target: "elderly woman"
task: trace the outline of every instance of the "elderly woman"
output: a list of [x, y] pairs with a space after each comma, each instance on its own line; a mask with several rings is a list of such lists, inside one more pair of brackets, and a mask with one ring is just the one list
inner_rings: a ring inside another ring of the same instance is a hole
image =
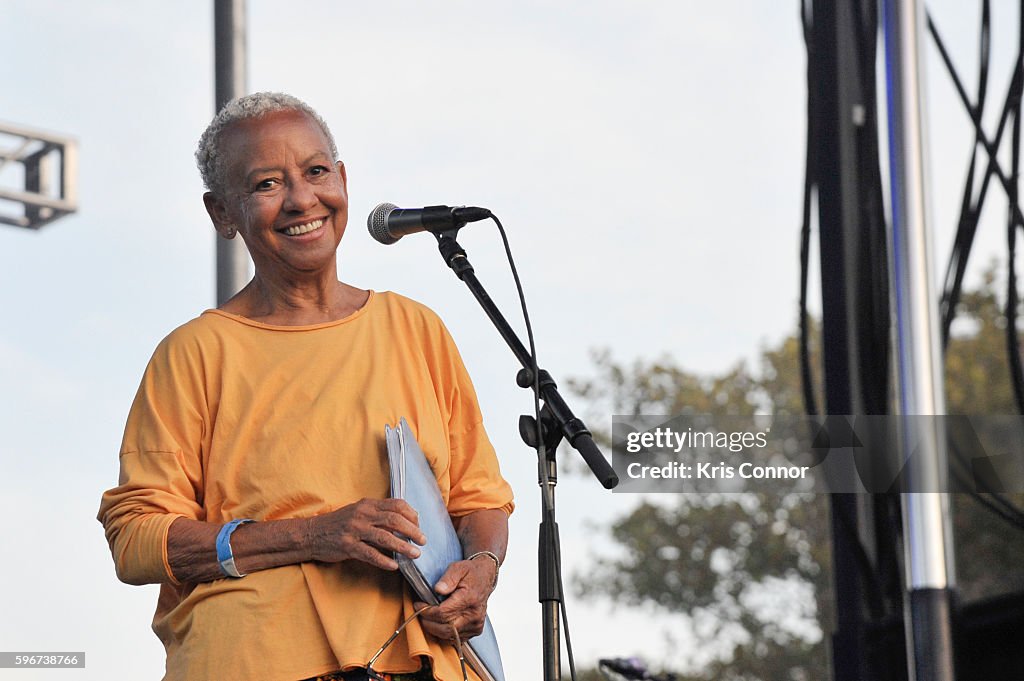
[[120, 484], [104, 494], [99, 512], [120, 579], [130, 584], [161, 583], [153, 627], [168, 652], [165, 679], [186, 681], [366, 679], [365, 664], [416, 606], [393, 560], [395, 551], [415, 558], [424, 541], [414, 512], [404, 501], [389, 499], [383, 426], [405, 416], [428, 458], [469, 560], [454, 563], [434, 588], [449, 598], [411, 623], [373, 666], [397, 679], [462, 679], [456, 653], [448, 641], [478, 634], [505, 549], [512, 494], [485, 433], [475, 394], [452, 339], [432, 311], [399, 295], [362, 290], [338, 280], [336, 253], [348, 219], [346, 172], [326, 124], [309, 106], [288, 95], [260, 93], [232, 101], [219, 112], [203, 135], [196, 155], [208, 192], [202, 197], [216, 230], [225, 238], [242, 237], [255, 265], [255, 277], [234, 298], [176, 329], [158, 346], [146, 370], [129, 415], [120, 454]]

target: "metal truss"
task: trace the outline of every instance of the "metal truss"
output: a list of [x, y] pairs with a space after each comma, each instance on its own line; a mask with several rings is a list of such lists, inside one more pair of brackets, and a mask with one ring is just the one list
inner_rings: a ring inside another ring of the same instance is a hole
[[22, 127], [0, 123], [0, 223], [33, 229], [37, 229], [61, 217], [77, 211], [77, 142], [72, 138]]

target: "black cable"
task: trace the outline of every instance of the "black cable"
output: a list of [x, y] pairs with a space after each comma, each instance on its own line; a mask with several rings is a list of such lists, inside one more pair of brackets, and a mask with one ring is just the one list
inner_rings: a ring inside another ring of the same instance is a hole
[[[967, 494], [1015, 528], [1024, 531], [1024, 511], [1018, 507], [1002, 493], [987, 487], [986, 479], [975, 476], [971, 465], [973, 460], [960, 446], [957, 440], [947, 434], [947, 440], [949, 448], [953, 455], [950, 469], [954, 480]], [[979, 491], [975, 488], [979, 486], [983, 488]]]
[[812, 34], [812, 15], [809, 0], [802, 0], [801, 5], [801, 21], [807, 54], [807, 104], [806, 111], [807, 125], [802, 223], [801, 230], [800, 264], [799, 319], [799, 355], [802, 393], [805, 411], [809, 415], [819, 414], [813, 387], [813, 377], [810, 360], [810, 337], [807, 299], [809, 272], [809, 259], [811, 228], [811, 209], [814, 180], [813, 174], [817, 164], [816, 154], [817, 140], [817, 106], [815, 88], [810, 86], [816, 55]]
[[575, 681], [576, 677], [576, 673], [569, 626], [566, 605], [564, 599], [564, 593], [560, 561], [560, 553], [555, 563], [558, 576], [558, 583], [559, 591], [562, 596], [560, 603], [561, 616], [566, 644], [567, 657], [569, 662], [571, 679]]
[[[967, 109], [975, 129], [976, 139], [975, 152], [979, 144], [986, 150], [989, 159], [978, 197], [969, 210], [962, 212], [956, 239], [947, 269], [946, 281], [942, 297], [942, 334], [944, 348], [948, 341], [949, 331], [959, 297], [965, 270], [981, 210], [992, 176], [998, 176], [1008, 197], [1015, 193], [996, 157], [996, 151], [1000, 145], [1008, 121], [1015, 108], [1019, 109], [1020, 90], [1023, 74], [1021, 67], [1021, 55], [1019, 51], [1016, 68], [1013, 73], [1001, 114], [994, 141], [989, 141], [982, 128], [981, 113], [984, 103], [980, 100], [978, 106], [971, 105], [966, 91], [934, 22], [929, 14], [927, 18], [928, 27], [963, 105]], [[1010, 200], [1011, 212], [1020, 220], [1021, 212], [1016, 200]], [[984, 23], [986, 9], [983, 5], [983, 29], [982, 42], [987, 43], [988, 37]], [[987, 75], [987, 63], [983, 60], [984, 67]], [[969, 190], [969, 186], [965, 191], [965, 201]], [[968, 182], [973, 178], [969, 173]]]
[[[1019, 413], [1024, 414], [1024, 369], [1021, 364], [1019, 337], [1016, 326], [1018, 300], [1015, 259], [1017, 227], [1024, 227], [1024, 221], [1018, 212], [1009, 215], [1007, 228], [1008, 244], [1008, 272], [1006, 306], [1006, 338], [1013, 390]], [[1022, 74], [1024, 63], [1024, 0], [1022, 0], [1019, 16], [1019, 37], [1020, 43], [1014, 81], [1016, 88], [1013, 106], [1013, 126], [1011, 136], [1011, 173], [1012, 181], [1008, 190], [1008, 197], [1011, 205], [1017, 205], [1020, 158]]]
[[885, 602], [883, 589], [862, 541], [857, 531], [856, 522], [841, 510], [842, 506], [832, 505], [832, 509], [839, 520], [842, 527], [848, 536], [852, 539], [851, 543], [853, 547], [858, 566], [873, 598], [866, 599], [870, 608], [872, 616], [877, 619], [884, 615], [884, 606]]
[[[539, 465], [543, 494], [551, 493], [545, 458], [544, 443], [542, 428], [540, 400], [540, 375], [535, 342], [521, 281], [512, 254], [506, 232], [497, 216], [491, 215], [501, 237], [519, 297], [529, 344], [533, 382], [534, 411], [537, 430], [536, 434], [539, 451]], [[561, 617], [572, 681], [576, 681], [576, 672], [562, 581], [561, 554], [559, 549], [555, 554], [555, 569], [558, 579], [559, 599], [558, 603]], [[552, 502], [543, 504], [545, 520], [554, 521], [553, 497]]]
[[999, 493], [991, 492], [982, 493], [974, 490], [971, 482], [958, 472], [953, 472], [954, 480], [966, 489], [966, 494], [975, 500], [989, 511], [1003, 520], [1014, 529], [1024, 531], [1024, 518], [1021, 514], [1020, 510]]
[[865, 113], [862, 124], [855, 128], [855, 142], [857, 154], [857, 203], [861, 228], [856, 233], [856, 251], [867, 272], [857, 277], [856, 327], [858, 335], [856, 347], [859, 370], [870, 378], [859, 383], [864, 414], [881, 415], [891, 412], [889, 398], [891, 327], [888, 242], [878, 144], [876, 66], [878, 35], [877, 3], [871, 0], [857, 0], [856, 7], [855, 36], [858, 48], [861, 104]]
[[[1019, 13], [1021, 42], [994, 139], [989, 143], [981, 128], [981, 117], [986, 100], [990, 48], [990, 2], [984, 0], [982, 7], [978, 103], [972, 106], [931, 14], [927, 15], [928, 28], [963, 104], [967, 108], [975, 128], [975, 138], [963, 197], [957, 234], [948, 265], [942, 300], [942, 340], [944, 348], [948, 345], [951, 323], [955, 315], [968, 259], [991, 178], [997, 174], [1003, 182], [1011, 207], [1007, 236], [1008, 240], [1007, 346], [1015, 397], [1018, 407], [1023, 414], [1019, 343], [1015, 328], [1016, 304], [1016, 270], [1015, 266], [1016, 226], [1022, 226], [1016, 188], [1019, 175], [1020, 117], [1022, 86], [1024, 82], [1024, 2]], [[954, 476], [981, 505], [1014, 527], [1024, 528], [1024, 511], [1000, 493], [989, 490], [977, 493], [961, 474], [954, 469]], [[1012, 115], [1014, 122], [1012, 149], [1012, 183], [1007, 182], [993, 150], [1000, 146], [1007, 123]], [[971, 201], [977, 149], [979, 145], [984, 147], [990, 156], [977, 198]], [[967, 463], [953, 443], [954, 460], [967, 467]]]
[[[866, 415], [883, 415], [891, 412], [890, 384], [891, 378], [891, 330], [889, 250], [880, 154], [876, 70], [879, 35], [878, 3], [872, 0], [855, 0], [853, 25], [858, 71], [858, 93], [864, 113], [862, 122], [853, 129], [856, 158], [856, 203], [860, 228], [854, 231], [851, 245], [857, 255], [856, 290], [856, 354], [858, 370], [866, 378], [858, 383], [862, 410]], [[901, 610], [902, 591], [898, 563], [890, 549], [895, 543], [895, 526], [874, 522], [874, 554], [870, 561], [852, 519], [840, 514], [840, 519], [857, 538], [858, 558], [870, 572], [865, 600], [875, 620], [880, 620], [888, 613]], [[889, 513], [898, 506], [898, 496], [887, 494], [871, 499], [876, 512]]]
[[[945, 46], [938, 38], [937, 30], [934, 23], [928, 14], [928, 27], [936, 41], [941, 56], [953, 80], [955, 88], [974, 125], [980, 145], [986, 150], [990, 160], [989, 168], [999, 180], [1008, 196], [1011, 192], [1011, 181], [1004, 172], [997, 159], [998, 151], [997, 145], [985, 135], [979, 115], [971, 103], [960, 79], [954, 75], [956, 72]], [[1021, 75], [1019, 57], [1018, 66], [1013, 75], [1008, 99], [1018, 99]], [[1019, 221], [1022, 217], [1021, 207], [1016, 203], [1011, 202], [1010, 209]]]
[[[861, 362], [876, 369], [875, 374], [887, 378], [887, 354], [885, 359], [868, 357], [876, 347], [888, 347], [888, 291], [884, 283], [888, 277], [888, 260], [885, 251], [884, 213], [877, 147], [877, 129], [869, 112], [856, 140], [858, 157], [861, 164], [874, 165], [872, 169], [862, 168], [865, 175], [858, 198], [865, 224], [875, 227], [857, 244], [862, 252], [869, 254], [873, 274], [867, 282], [861, 282], [860, 292], [868, 299], [870, 311], [858, 310], [862, 333], [870, 337], [858, 344]], [[814, 38], [814, 17], [809, 0], [800, 2], [800, 15], [807, 54], [807, 128], [800, 258], [799, 353], [802, 393], [805, 411], [811, 416], [819, 414], [810, 359], [810, 326], [808, 310], [808, 288], [813, 194], [818, 184], [821, 163], [818, 154], [822, 125], [819, 98], [815, 84], [820, 57]], [[885, 595], [863, 541], [857, 532], [855, 520], [833, 505], [839, 527], [850, 540], [858, 570], [868, 588], [868, 604], [874, 616], [885, 611]], [[870, 3], [866, 12], [859, 6], [856, 11], [856, 38], [859, 45], [859, 71], [870, 85], [861, 84], [865, 112], [874, 111], [873, 79], [877, 33], [877, 18]], [[884, 413], [887, 389], [881, 389], [878, 396], [861, 395], [875, 413]], [[883, 282], [872, 289], [871, 282]]]
[[1015, 515], [1006, 511], [992, 500], [1002, 498], [994, 493], [980, 493], [973, 491], [968, 493], [970, 497], [974, 499], [989, 511], [1003, 520], [1013, 528], [1019, 530], [1024, 531], [1024, 521]]
[[[984, 201], [992, 174], [990, 165], [986, 172], [977, 201], [973, 201], [974, 178], [978, 156], [979, 136], [976, 131], [966, 178], [956, 236], [948, 264], [940, 303], [941, 325], [941, 341], [943, 350], [948, 346], [951, 326], [960, 297], [964, 275], [980, 217], [980, 208]], [[990, 34], [990, 0], [982, 2], [982, 12], [979, 42], [979, 59], [978, 92], [975, 108], [979, 121], [982, 117], [986, 100], [991, 47]], [[941, 52], [947, 53], [933, 22], [929, 16], [929, 29]], [[995, 141], [997, 148], [1000, 143], [1007, 113], [1004, 107]], [[954, 70], [950, 75], [955, 81], [960, 79]]]

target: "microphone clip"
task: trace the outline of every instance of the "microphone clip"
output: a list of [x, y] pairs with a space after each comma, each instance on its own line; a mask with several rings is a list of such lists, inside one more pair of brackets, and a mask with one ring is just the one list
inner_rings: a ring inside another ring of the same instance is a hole
[[430, 232], [444, 232], [452, 230], [456, 230], [464, 226], [469, 220], [463, 218], [459, 215], [459, 211], [464, 209], [461, 207], [450, 207], [445, 205], [425, 206], [421, 212], [421, 219], [423, 224], [431, 226]]
[[450, 207], [446, 205], [425, 206], [421, 212], [421, 220], [424, 225], [430, 225], [430, 231], [437, 233], [458, 230], [470, 222], [475, 222], [489, 218], [493, 215], [488, 209], [471, 206], [464, 206]]
[[447, 230], [433, 233], [437, 239], [439, 250], [445, 262], [454, 272], [461, 281], [467, 273], [474, 273], [474, 268], [468, 260], [466, 252], [456, 240], [456, 236], [461, 225]]

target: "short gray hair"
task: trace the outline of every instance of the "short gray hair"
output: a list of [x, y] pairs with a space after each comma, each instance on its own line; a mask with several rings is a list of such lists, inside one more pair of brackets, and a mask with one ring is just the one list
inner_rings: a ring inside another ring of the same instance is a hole
[[306, 114], [319, 125], [330, 144], [330, 150], [335, 161], [339, 159], [336, 143], [325, 121], [312, 107], [295, 97], [284, 93], [274, 92], [260, 92], [241, 97], [230, 101], [219, 111], [201, 136], [195, 156], [205, 187], [214, 194], [223, 194], [225, 187], [223, 160], [220, 145], [220, 139], [224, 130], [237, 122], [259, 118], [275, 112], [284, 111], [298, 111]]

